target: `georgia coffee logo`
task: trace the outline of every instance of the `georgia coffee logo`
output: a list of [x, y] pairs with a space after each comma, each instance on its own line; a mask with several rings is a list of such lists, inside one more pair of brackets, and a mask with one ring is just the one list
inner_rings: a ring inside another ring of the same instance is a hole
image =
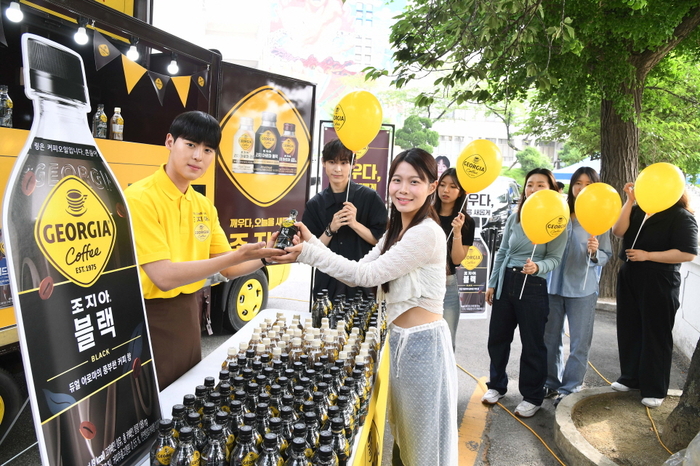
[[161, 79], [156, 77], [155, 84], [158, 90], [161, 90], [163, 87], [163, 83]]
[[110, 51], [109, 47], [105, 44], [101, 44], [98, 46], [98, 50], [99, 52], [102, 57], [107, 57], [110, 55]]
[[97, 194], [84, 182], [79, 177], [69, 176], [64, 178], [50, 191], [39, 212], [34, 231], [35, 239], [42, 252], [49, 262], [68, 279], [79, 286], [89, 287], [100, 277], [112, 254], [116, 240], [116, 226], [110, 212]]
[[549, 221], [546, 225], [546, 230], [549, 235], [554, 238], [561, 234], [566, 227], [567, 221], [564, 216], [559, 216]]
[[269, 130], [265, 130], [259, 137], [261, 143], [265, 149], [270, 149], [277, 144], [277, 138], [275, 134]]
[[478, 154], [473, 154], [465, 159], [462, 163], [462, 169], [466, 175], [470, 178], [476, 178], [482, 175], [486, 172], [487, 168], [485, 163], [483, 157]]
[[201, 87], [204, 87], [205, 83], [205, 81], [203, 77], [201, 76], [199, 76], [197, 80], [197, 84]]
[[338, 131], [342, 128], [345, 123], [346, 119], [345, 113], [340, 105], [336, 105], [333, 117], [333, 125], [335, 130]]
[[283, 140], [283, 142], [282, 147], [285, 154], [289, 155], [293, 153], [296, 149], [296, 144], [294, 140], [290, 138]]
[[251, 151], [253, 147], [254, 141], [254, 140], [250, 133], [246, 132], [239, 137], [239, 138], [238, 142], [242, 150], [247, 151]]
[[203, 223], [198, 223], [194, 228], [194, 235], [196, 239], [200, 241], [204, 241], [209, 237], [210, 231], [209, 227]]
[[483, 255], [477, 247], [473, 245], [469, 247], [467, 254], [465, 258], [460, 264], [468, 270], [472, 270], [476, 268], [476, 267], [480, 265], [483, 259]]

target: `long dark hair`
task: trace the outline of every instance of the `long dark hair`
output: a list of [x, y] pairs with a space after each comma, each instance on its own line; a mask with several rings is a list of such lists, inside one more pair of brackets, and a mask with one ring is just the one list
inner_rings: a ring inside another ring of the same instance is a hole
[[687, 189], [686, 190], [685, 188], [683, 193], [675, 205], [680, 207], [683, 208], [688, 211], [692, 214], [694, 214], [694, 210], [690, 207], [689, 197]]
[[601, 181], [599, 174], [593, 168], [589, 167], [580, 167], [572, 174], [570, 182], [567, 200], [571, 215], [576, 211], [574, 210], [575, 204], [575, 198], [573, 194], [573, 187], [580, 177], [584, 174], [588, 176], [592, 183], [596, 183]]
[[517, 220], [519, 223], [521, 219], [520, 214], [524, 203], [526, 198], [525, 191], [526, 193], [527, 183], [530, 177], [537, 174], [544, 175], [548, 178], [549, 189], [559, 192], [559, 189], [555, 178], [553, 174], [549, 169], [543, 168], [536, 168], [527, 173], [519, 202], [519, 206], [517, 214]]
[[[421, 180], [430, 184], [437, 180], [437, 163], [431, 154], [424, 150], [418, 148], [414, 148], [399, 153], [393, 161], [389, 171], [389, 180], [391, 180], [399, 164], [405, 162], [411, 165], [416, 171]], [[400, 213], [392, 203], [390, 207], [389, 219], [387, 227], [387, 231], [381, 253], [383, 254], [389, 250], [393, 245], [401, 239], [403, 226]], [[427, 197], [424, 203], [416, 213], [405, 231], [422, 222], [425, 218], [430, 218], [439, 224], [439, 218], [433, 205], [435, 196], [435, 191]], [[381, 288], [385, 293], [389, 291], [389, 283], [384, 283]]]
[[[456, 169], [454, 168], [448, 168], [443, 172], [438, 181], [438, 189], [440, 184], [447, 176], [451, 177], [452, 181], [459, 189], [459, 194], [453, 206], [452, 211], [450, 215], [454, 217], [459, 213], [462, 206], [467, 195], [465, 190], [461, 186], [458, 179]], [[435, 200], [435, 209], [439, 216], [441, 211], [442, 206], [442, 202], [439, 195], [436, 195]]]

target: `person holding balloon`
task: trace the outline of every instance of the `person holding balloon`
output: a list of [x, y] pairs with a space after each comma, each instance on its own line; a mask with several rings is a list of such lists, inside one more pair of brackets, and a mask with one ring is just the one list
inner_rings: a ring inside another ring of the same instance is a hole
[[[571, 214], [566, 233], [567, 241], [560, 265], [547, 276], [549, 312], [544, 338], [547, 351], [547, 379], [545, 385], [546, 395], [556, 395], [555, 406], [564, 396], [581, 390], [587, 368], [589, 351], [591, 346], [597, 299], [600, 268], [607, 263], [612, 254], [610, 239], [608, 231], [619, 215], [621, 203], [617, 192], [612, 193], [614, 202], [608, 204], [596, 196], [586, 197], [589, 192], [595, 194], [596, 188], [602, 188], [603, 193], [607, 193], [606, 188], [612, 188], [600, 182], [599, 174], [591, 167], [581, 167], [572, 174], [567, 200]], [[570, 351], [568, 359], [564, 364], [562, 339], [565, 319], [569, 321]], [[582, 214], [581, 222], [577, 217], [577, 210]], [[585, 188], [584, 196], [578, 197]], [[604, 215], [609, 210], [612, 215]], [[587, 223], [590, 217], [593, 223]]]
[[[488, 350], [490, 358], [490, 380], [487, 384], [489, 389], [482, 398], [483, 404], [494, 404], [504, 397], [507, 390], [508, 380], [506, 369], [515, 328], [519, 327], [522, 349], [520, 368], [519, 390], [524, 400], [516, 406], [515, 414], [524, 418], [532, 417], [539, 409], [544, 399], [544, 386], [547, 375], [547, 352], [544, 340], [544, 333], [549, 307], [546, 276], [559, 265], [566, 246], [567, 236], [560, 233], [565, 229], [569, 211], [559, 193], [555, 178], [550, 170], [543, 168], [535, 168], [526, 175], [525, 186], [520, 199], [519, 210], [508, 218], [504, 227], [502, 242], [494, 260], [493, 270], [486, 293], [486, 301], [493, 306], [489, 325]], [[526, 210], [531, 204], [534, 209]]]
[[460, 308], [459, 295], [456, 274], [456, 267], [464, 260], [470, 247], [474, 242], [475, 222], [469, 215], [462, 212], [466, 198], [466, 193], [459, 182], [455, 168], [448, 168], [440, 175], [435, 203], [435, 208], [438, 214], [441, 226], [447, 237], [447, 261], [446, 292], [443, 302], [443, 315], [449, 326], [453, 350], [456, 342], [456, 332], [460, 316]]
[[661, 406], [669, 387], [673, 340], [672, 332], [676, 312], [680, 305], [679, 296], [681, 280], [679, 271], [681, 262], [693, 261], [697, 253], [698, 227], [684, 191], [684, 178], [678, 167], [660, 162], [647, 167], [638, 177], [636, 183], [627, 183], [624, 188], [627, 198], [612, 233], [624, 240], [620, 258], [624, 261], [618, 273], [617, 304], [617, 330], [621, 375], [611, 387], [618, 391], [641, 390], [642, 404], [651, 408]]
[[454, 466], [458, 464], [457, 397], [457, 376], [454, 355], [451, 351], [449, 329], [443, 317], [443, 298], [445, 294], [446, 238], [433, 205], [437, 183], [437, 164], [432, 155], [421, 149], [415, 148], [399, 153], [390, 166], [388, 191], [392, 202], [387, 231], [371, 251], [359, 261], [351, 261], [333, 253], [301, 223], [297, 224], [302, 243], [285, 249], [290, 254], [275, 259], [280, 262], [298, 261], [312, 266], [352, 286], [380, 286], [378, 300], [386, 299], [390, 358], [389, 394], [390, 418], [396, 445], [393, 464]]

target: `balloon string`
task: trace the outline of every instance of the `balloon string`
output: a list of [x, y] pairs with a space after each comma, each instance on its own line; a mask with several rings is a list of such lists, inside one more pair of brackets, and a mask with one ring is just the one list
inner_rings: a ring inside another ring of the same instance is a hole
[[[649, 217], [648, 213], [647, 215], [646, 213], [645, 216], [641, 224], [637, 233], [630, 249], [634, 249], [634, 247], [636, 243], [638, 237], [645, 222]], [[626, 261], [629, 261], [629, 258], [627, 258]]]
[[352, 155], [351, 161], [351, 165], [346, 192], [346, 201], [344, 202], [348, 202], [349, 196], [349, 191], [352, 178], [352, 173], [354, 165], [355, 157], [355, 152], [353, 152]]
[[585, 290], [590, 263], [591, 261], [592, 253], [589, 249], [588, 252], [588, 256], [587, 260], [585, 276], [582, 288], [582, 291]]
[[[464, 197], [466, 198], [465, 199], [459, 211], [459, 213], [462, 213], [466, 205], [468, 199], [468, 195]], [[450, 232], [447, 237], [447, 241], [448, 243], [453, 233], [453, 229], [451, 229]]]
[[[526, 274], [524, 279], [519, 299], [522, 299], [522, 297], [524, 290], [528, 274]], [[534, 256], [535, 250], [537, 245], [535, 244], [533, 244], [533, 250], [530, 258], [531, 261]]]

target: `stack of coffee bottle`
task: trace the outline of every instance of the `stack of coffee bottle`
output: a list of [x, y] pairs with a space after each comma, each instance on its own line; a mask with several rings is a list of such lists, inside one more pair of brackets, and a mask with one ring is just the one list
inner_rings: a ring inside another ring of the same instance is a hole
[[160, 420], [158, 437], [151, 450], [151, 463], [175, 466], [195, 464], [198, 459], [200, 465], [345, 465], [350, 457], [351, 446], [367, 414], [381, 347], [386, 331], [385, 306], [377, 304], [373, 298], [364, 301], [360, 295], [350, 301], [341, 296], [333, 305], [325, 292], [313, 305], [322, 315], [314, 314], [302, 324], [298, 315], [290, 321], [280, 312], [275, 319], [268, 319], [255, 329], [250, 341], [241, 343], [239, 348], [229, 348], [227, 358], [223, 363], [217, 379], [206, 376], [203, 384], [196, 387], [194, 393], [185, 395], [182, 403], [172, 407], [172, 419]]

